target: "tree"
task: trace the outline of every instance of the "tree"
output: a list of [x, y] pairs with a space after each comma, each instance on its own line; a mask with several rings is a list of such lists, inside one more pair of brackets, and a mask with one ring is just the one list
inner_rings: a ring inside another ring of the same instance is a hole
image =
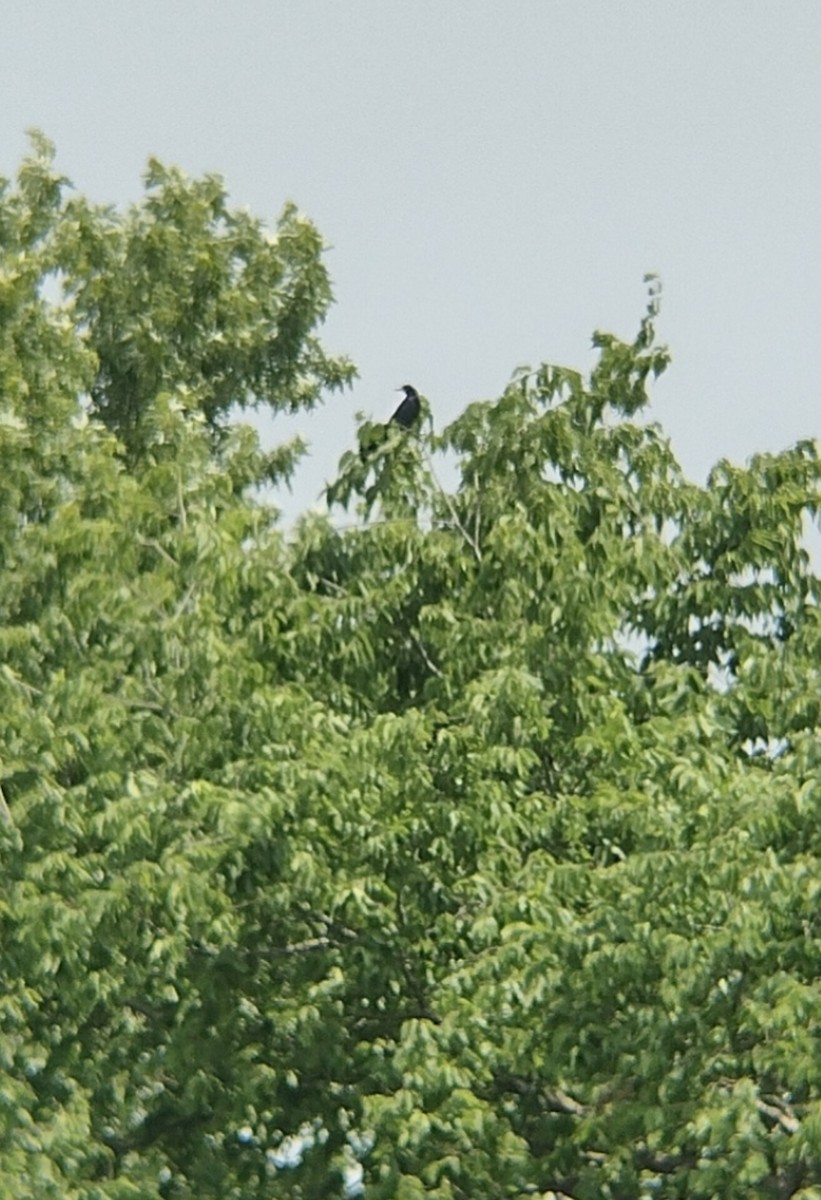
[[[363, 463], [355, 449], [344, 456], [330, 497], [363, 511], [353, 528], [311, 514], [287, 540], [252, 487], [268, 469], [251, 430], [228, 423], [232, 401], [254, 393], [240, 355], [225, 354], [244, 383], [220, 393], [202, 366], [209, 325], [173, 350], [172, 330], [188, 294], [164, 258], [146, 260], [143, 314], [130, 272], [97, 280], [109, 317], [93, 309], [84, 253], [112, 228], [122, 255], [124, 219], [60, 197], [41, 147], [0, 201], [3, 311], [0, 506], [0, 779], [3, 791], [2, 1169], [12, 1197], [342, 1197], [360, 1170], [366, 1197], [814, 1196], [821, 1185], [821, 1117], [818, 1056], [819, 654], [818, 583], [802, 543], [803, 521], [818, 510], [820, 468], [813, 443], [716, 469], [704, 489], [685, 480], [660, 429], [644, 419], [649, 383], [669, 362], [655, 341], [656, 285], [635, 341], [597, 334], [598, 362], [590, 377], [550, 365], [519, 371], [499, 400], [473, 404], [442, 434], [390, 439]], [[194, 225], [205, 258], [223, 253], [221, 228], [191, 221], [203, 187], [156, 167], [183, 194], [182, 209], [162, 208], [153, 234], [163, 246]], [[134, 384], [105, 390], [105, 346], [132, 322], [158, 334], [140, 344]], [[437, 452], [452, 456], [460, 482], [446, 491], [433, 472]], [[68, 301], [46, 300], [41, 280], [59, 262]], [[231, 344], [244, 345], [239, 307]]]

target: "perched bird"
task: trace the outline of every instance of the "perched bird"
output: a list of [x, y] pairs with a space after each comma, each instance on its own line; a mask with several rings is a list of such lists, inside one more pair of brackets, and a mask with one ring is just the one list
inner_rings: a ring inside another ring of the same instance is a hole
[[396, 390], [404, 392], [404, 396], [387, 424], [374, 426], [370, 425], [364, 427], [363, 434], [365, 439], [360, 442], [360, 459], [365, 462], [375, 449], [385, 441], [391, 424], [395, 424], [407, 431], [418, 419], [421, 407], [420, 397], [416, 389], [412, 385], [406, 384]]
[[404, 397], [391, 417], [391, 421], [406, 429], [411, 427], [417, 421], [420, 411], [420, 399], [417, 391], [412, 385], [406, 384], [397, 390], [404, 391]]

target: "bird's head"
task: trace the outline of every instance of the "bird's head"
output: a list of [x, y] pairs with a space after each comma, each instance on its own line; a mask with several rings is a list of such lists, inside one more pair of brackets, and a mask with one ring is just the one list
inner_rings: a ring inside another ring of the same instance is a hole
[[416, 389], [411, 385], [405, 384], [395, 390], [404, 392], [405, 398], [416, 397], [418, 394]]

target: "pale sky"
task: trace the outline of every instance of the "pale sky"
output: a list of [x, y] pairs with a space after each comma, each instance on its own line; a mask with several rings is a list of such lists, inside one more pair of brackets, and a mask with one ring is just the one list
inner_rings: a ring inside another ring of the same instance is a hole
[[295, 421], [275, 421], [274, 434], [300, 429], [313, 447], [284, 506], [287, 519], [314, 503], [344, 448], [354, 444], [354, 411], [387, 418], [398, 400], [393, 389], [409, 380], [428, 396], [439, 429], [472, 400], [497, 396], [518, 364], [554, 361], [586, 369], [591, 365], [590, 334], [597, 327], [632, 338], [645, 307], [644, 273], [657, 271], [664, 285], [659, 334], [673, 352], [673, 365], [656, 387], [652, 415], [662, 423], [687, 471], [699, 481], [722, 455], [737, 461], [820, 433], [821, 387], [815, 362], [821, 324], [821, 4], [816, 0], [369, 0], [134, 0], [4, 0], [0, 38], [0, 174], [12, 176], [26, 148], [24, 130], [34, 124], [56, 142], [59, 167], [93, 200], [124, 203], [138, 198], [149, 154], [196, 174], [214, 170], [225, 176], [233, 201], [272, 222], [289, 197], [316, 222], [327, 241], [337, 302], [323, 332], [326, 346], [354, 358], [361, 375], [352, 392]]

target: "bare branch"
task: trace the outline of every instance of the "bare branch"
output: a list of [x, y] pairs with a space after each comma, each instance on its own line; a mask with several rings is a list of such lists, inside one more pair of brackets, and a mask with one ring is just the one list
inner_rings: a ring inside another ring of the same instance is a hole
[[3, 791], [1, 784], [0, 787], [0, 821], [8, 827], [10, 828], [14, 828], [14, 823], [7, 803]]
[[181, 474], [178, 474], [178, 478], [177, 482], [178, 486], [178, 502], [180, 525], [184, 531], [187, 527], [187, 518], [184, 500]]
[[696, 1155], [692, 1153], [667, 1153], [650, 1151], [646, 1146], [638, 1145], [635, 1157], [637, 1166], [643, 1170], [650, 1170], [659, 1174], [672, 1174], [684, 1167], [691, 1167], [695, 1165]]
[[152, 549], [162, 557], [175, 568], [178, 568], [178, 563], [165, 549], [156, 539], [140, 537], [138, 540], [140, 545], [145, 548]]
[[288, 956], [314, 952], [331, 948], [338, 948], [348, 942], [358, 940], [360, 935], [355, 931], [346, 927], [334, 927], [333, 936], [321, 935], [279, 947], [270, 947], [268, 953], [274, 957]]
[[324, 576], [319, 576], [318, 581], [339, 595], [344, 597], [348, 595], [347, 589], [334, 581]]
[[788, 1133], [795, 1134], [800, 1128], [800, 1121], [795, 1115], [790, 1106], [774, 1097], [768, 1097], [769, 1102], [761, 1098], [756, 1098], [756, 1108], [771, 1125], [778, 1125]]
[[460, 520], [450, 496], [443, 487], [434, 470], [430, 456], [426, 454], [426, 460], [429, 471], [435, 485], [446, 504], [456, 527], [472, 550], [476, 558], [477, 562], [481, 563], [482, 559], [481, 550], [477, 540], [471, 536]]
[[549, 1111], [558, 1112], [581, 1117], [587, 1114], [588, 1108], [559, 1088], [543, 1094]]
[[192, 583], [187, 589], [185, 593], [175, 608], [171, 618], [172, 620], [176, 620], [184, 611], [192, 597], [196, 589], [196, 584]]
[[581, 1117], [587, 1115], [590, 1108], [568, 1094], [561, 1088], [545, 1089], [527, 1079], [513, 1075], [498, 1075], [495, 1080], [496, 1086], [499, 1090], [536, 1098], [546, 1111]]
[[30, 696], [41, 696], [44, 694], [43, 690], [31, 684], [25, 680], [7, 664], [3, 664], [2, 672], [5, 677], [12, 682], [15, 687], [25, 692]]
[[138, 997], [130, 996], [122, 998], [124, 1005], [155, 1023], [159, 1022], [168, 1016], [169, 1012], [173, 1009], [173, 1005], [167, 1004], [164, 1009]]
[[329, 948], [339, 944], [327, 936], [320, 936], [314, 938], [306, 939], [300, 942], [289, 944], [283, 947], [272, 947], [268, 953], [275, 956], [286, 956], [312, 952]]
[[444, 678], [443, 672], [429, 657], [421, 641], [413, 631], [408, 631], [408, 636], [420, 654], [429, 670], [439, 678]]

